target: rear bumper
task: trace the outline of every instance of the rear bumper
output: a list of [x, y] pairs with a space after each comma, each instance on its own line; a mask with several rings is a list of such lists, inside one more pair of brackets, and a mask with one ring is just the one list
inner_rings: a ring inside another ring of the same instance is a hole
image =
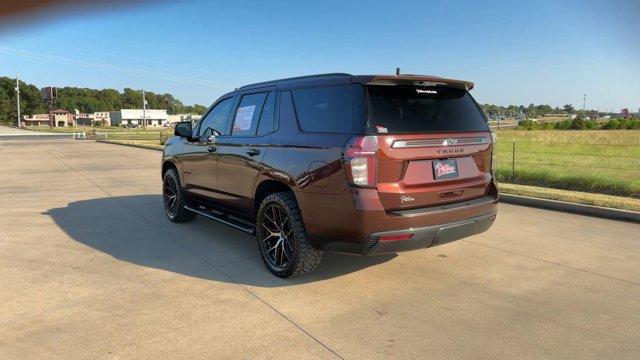
[[[310, 239], [317, 248], [329, 251], [366, 255], [401, 252], [443, 244], [483, 232], [490, 228], [496, 218], [497, 210], [497, 199], [491, 195], [486, 197], [461, 203], [423, 209], [392, 212], [378, 211], [361, 211], [363, 221], [357, 224], [351, 224], [350, 228], [358, 229], [356, 236], [348, 238], [332, 236], [315, 236], [310, 233]], [[405, 240], [386, 240], [385, 237], [393, 237], [393, 235], [405, 235]], [[411, 234], [410, 238], [406, 239], [406, 234]]]
[[[444, 244], [483, 232], [490, 228], [496, 217], [497, 212], [493, 212], [481, 216], [445, 224], [429, 226], [421, 228], [385, 232], [381, 232], [370, 235], [365, 247], [362, 249], [362, 254], [368, 255], [373, 254], [392, 253], [429, 247]], [[399, 235], [401, 234], [412, 234], [411, 238], [404, 240], [396, 240], [388, 241], [380, 240], [381, 237], [386, 236]]]

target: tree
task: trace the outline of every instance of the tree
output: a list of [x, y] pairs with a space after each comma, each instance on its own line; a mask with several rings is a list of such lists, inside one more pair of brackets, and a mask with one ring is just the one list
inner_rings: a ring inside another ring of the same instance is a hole
[[569, 104], [567, 104], [563, 106], [564, 113], [571, 114], [575, 113], [575, 110], [573, 106]]
[[[58, 88], [58, 99], [54, 106], [72, 112], [77, 108], [80, 112], [113, 111], [124, 108], [142, 108], [142, 94], [140, 90], [126, 88], [123, 92], [113, 89], [96, 89], [69, 87]], [[184, 113], [203, 114], [207, 108], [197, 104], [187, 106], [170, 94], [156, 94], [152, 92], [146, 92], [146, 97], [148, 104], [147, 108], [166, 109], [169, 114]], [[15, 80], [8, 77], [0, 77], [0, 122], [15, 124], [17, 118], [15, 84]], [[28, 115], [47, 112], [48, 105], [42, 100], [40, 90], [37, 86], [20, 81], [21, 114]]]

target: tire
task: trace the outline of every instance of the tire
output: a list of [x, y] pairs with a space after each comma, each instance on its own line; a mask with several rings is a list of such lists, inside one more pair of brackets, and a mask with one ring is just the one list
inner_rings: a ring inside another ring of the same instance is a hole
[[321, 261], [323, 252], [317, 249], [309, 242], [300, 211], [293, 194], [288, 192], [279, 192], [267, 196], [262, 202], [258, 211], [256, 235], [259, 249], [264, 264], [271, 273], [281, 278], [286, 278], [305, 275], [313, 271]]
[[174, 168], [170, 168], [165, 173], [163, 177], [163, 205], [166, 216], [171, 221], [175, 223], [187, 222], [192, 220], [198, 215], [184, 208], [186, 204], [186, 198], [182, 188], [177, 170]]

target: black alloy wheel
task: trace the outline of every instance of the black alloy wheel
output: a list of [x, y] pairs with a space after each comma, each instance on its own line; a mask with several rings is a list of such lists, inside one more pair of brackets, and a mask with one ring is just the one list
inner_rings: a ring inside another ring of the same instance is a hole
[[186, 199], [181, 186], [178, 173], [175, 168], [171, 168], [164, 173], [163, 180], [162, 194], [165, 213], [170, 221], [178, 223], [181, 222], [186, 222], [192, 220], [197, 216], [194, 212], [190, 211], [185, 208], [186, 203]]
[[322, 258], [323, 251], [315, 248], [309, 241], [297, 202], [292, 192], [281, 192], [268, 195], [262, 202], [258, 211], [256, 234], [262, 260], [269, 271], [278, 277], [286, 278], [308, 274], [318, 266]]
[[288, 216], [285, 210], [277, 203], [270, 203], [265, 210], [263, 214], [262, 224], [262, 229], [264, 236], [262, 240], [264, 252], [266, 258], [270, 265], [279, 270], [285, 269], [291, 260], [294, 249], [291, 242], [291, 238], [293, 235], [293, 230]]
[[165, 179], [163, 186], [163, 197], [165, 210], [168, 216], [172, 219], [177, 214], [178, 208], [178, 185], [173, 177], [170, 176]]

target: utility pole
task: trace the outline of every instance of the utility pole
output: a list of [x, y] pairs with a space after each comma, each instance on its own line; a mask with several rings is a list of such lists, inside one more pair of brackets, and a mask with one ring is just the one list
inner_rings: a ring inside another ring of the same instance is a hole
[[16, 89], [17, 110], [17, 127], [20, 128], [21, 126], [21, 120], [20, 101], [20, 96], [19, 79], [17, 74], [16, 77], [16, 86], [15, 91]]
[[583, 97], [583, 112], [586, 111], [586, 94], [584, 94]]
[[147, 119], [146, 118], [146, 103], [145, 90], [143, 85], [142, 89], [143, 101], [143, 128], [146, 128]]

